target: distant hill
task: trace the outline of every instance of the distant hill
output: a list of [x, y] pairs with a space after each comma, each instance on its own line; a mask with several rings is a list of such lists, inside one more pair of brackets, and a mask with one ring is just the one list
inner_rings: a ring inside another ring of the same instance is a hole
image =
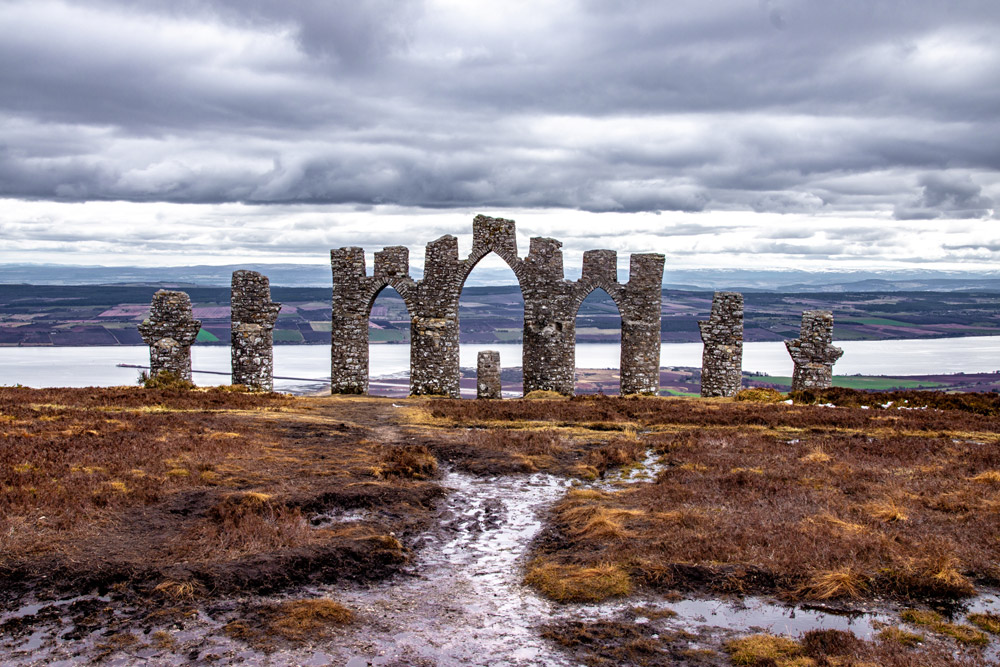
[[[664, 274], [664, 287], [671, 290], [694, 291], [730, 290], [746, 292], [813, 293], [933, 291], [948, 292], [1000, 292], [1000, 271], [980, 273], [916, 270], [815, 272], [798, 270], [672, 269], [668, 267]], [[233, 270], [246, 269], [260, 271], [269, 277], [272, 285], [291, 287], [331, 287], [330, 266], [323, 264], [284, 264], [246, 264], [217, 266], [119, 267], [24, 264], [0, 264], [0, 284], [77, 285], [229, 286]], [[513, 285], [515, 278], [509, 269], [480, 266], [469, 276], [469, 286]], [[569, 279], [577, 279], [581, 268], [567, 263], [565, 276]], [[628, 281], [628, 270], [619, 270], [619, 281]], [[417, 279], [423, 274], [414, 266], [410, 274]]]

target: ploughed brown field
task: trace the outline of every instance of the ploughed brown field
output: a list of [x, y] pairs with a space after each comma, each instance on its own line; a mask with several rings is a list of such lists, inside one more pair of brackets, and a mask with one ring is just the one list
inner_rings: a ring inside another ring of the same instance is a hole
[[[590, 664], [891, 665], [981, 664], [993, 655], [1000, 615], [962, 613], [962, 604], [1000, 587], [1000, 396], [990, 394], [866, 393], [844, 390], [794, 395], [795, 405], [767, 390], [750, 390], [738, 399], [539, 397], [499, 401], [309, 397], [244, 393], [223, 388], [196, 390], [0, 388], [0, 634], [8, 637], [3, 650], [28, 661], [17, 641], [53, 619], [44, 603], [100, 593], [101, 603], [61, 607], [68, 638], [101, 636], [82, 657], [188, 654], [171, 632], [233, 598], [223, 630], [233, 641], [265, 654], [338, 638], [349, 627], [377, 626], [371, 612], [310, 593], [317, 584], [393, 582], [414, 562], [425, 536], [441, 530], [442, 470], [495, 479], [540, 472], [575, 481], [552, 507], [543, 508], [545, 523], [522, 562], [524, 585], [560, 604], [621, 604], [631, 598], [670, 600], [762, 596], [791, 604], [850, 610], [876, 608], [896, 619], [869, 638], [822, 628], [789, 638], [745, 630], [701, 637], [695, 650], [690, 634], [670, 627], [670, 610], [646, 610], [641, 625], [620, 616], [542, 623], [535, 631], [567, 660]], [[320, 517], [364, 510], [359, 521], [319, 521]], [[632, 483], [609, 481], [629, 467], [636, 470]]]

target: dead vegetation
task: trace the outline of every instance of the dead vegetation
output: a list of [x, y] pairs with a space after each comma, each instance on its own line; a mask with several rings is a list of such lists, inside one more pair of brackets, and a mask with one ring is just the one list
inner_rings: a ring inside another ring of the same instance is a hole
[[355, 620], [354, 612], [334, 600], [322, 598], [284, 600], [278, 603], [269, 603], [253, 607], [245, 612], [240, 619], [231, 621], [224, 627], [225, 633], [234, 639], [238, 639], [260, 650], [268, 652], [275, 650], [282, 643], [300, 644], [328, 638], [337, 627], [352, 624]]
[[988, 663], [976, 653], [955, 653], [949, 645], [942, 643], [915, 644], [899, 642], [892, 633], [870, 640], [861, 639], [850, 632], [835, 630], [813, 630], [795, 638], [766, 634], [753, 634], [724, 641], [718, 651], [711, 648], [692, 648], [692, 640], [698, 638], [684, 631], [676, 631], [653, 624], [637, 624], [627, 621], [602, 620], [561, 622], [543, 628], [543, 636], [557, 643], [581, 663], [592, 667], [692, 665], [733, 665], [742, 667], [977, 667]]
[[548, 465], [545, 469], [590, 480], [608, 466], [629, 465], [651, 447], [665, 466], [655, 483], [634, 485], [615, 492], [573, 491], [553, 509], [550, 527], [537, 544], [527, 581], [555, 599], [580, 600], [622, 594], [622, 585], [609, 586], [593, 573], [613, 570], [625, 574], [630, 586], [732, 594], [776, 593], [791, 599], [862, 599], [885, 596], [901, 599], [954, 599], [973, 595], [977, 584], [995, 584], [1000, 578], [993, 542], [1000, 505], [1000, 485], [992, 481], [1000, 466], [1000, 418], [967, 410], [901, 410], [799, 406], [752, 402], [586, 398], [556, 401], [435, 402], [427, 408], [439, 427], [478, 427], [464, 434], [469, 460], [483, 454], [478, 443], [486, 443], [487, 457], [511, 456], [530, 442], [534, 456], [576, 461], [570, 466]]
[[[392, 533], [405, 537], [425, 526], [433, 503], [443, 492], [434, 481], [438, 463], [424, 445], [375, 439], [370, 428], [345, 422], [365, 409], [364, 422], [378, 422], [383, 408], [350, 401], [312, 401], [273, 394], [133, 388], [41, 390], [2, 388], [0, 392], [0, 489], [0, 577], [6, 594], [111, 590], [173, 602], [243, 590], [273, 591], [306, 581], [330, 581], [342, 578], [378, 578], [396, 570], [408, 558], [406, 548]], [[387, 510], [371, 518], [343, 524], [321, 518], [339, 510]]]
[[[428, 529], [441, 488], [436, 481], [443, 463], [480, 475], [546, 472], [588, 481], [636, 464], [653, 451], [660, 473], [647, 483], [574, 488], [553, 508], [526, 569], [526, 582], [554, 600], [594, 602], [647, 590], [728, 594], [768, 593], [794, 600], [890, 598], [917, 602], [968, 597], [980, 586], [1000, 583], [995, 541], [1000, 513], [1000, 419], [977, 398], [914, 410], [915, 391], [893, 409], [866, 403], [842, 408], [772, 403], [767, 396], [740, 401], [589, 397], [576, 399], [493, 401], [412, 400], [400, 411], [375, 398], [293, 399], [273, 394], [169, 389], [39, 390], [0, 388], [0, 485], [0, 582], [8, 601], [24, 594], [98, 590], [163, 606], [147, 615], [187, 614], [201, 599], [238, 592], [285, 592], [304, 583], [379, 579], [397, 571], [409, 557], [410, 538]], [[952, 653], [955, 646], [976, 647], [1000, 626], [993, 614], [978, 614], [959, 624], [924, 616], [902, 619], [906, 628], [884, 628], [876, 641], [812, 632], [796, 641], [761, 638], [727, 647], [725, 655], [692, 648], [683, 634], [609, 622], [552, 625], [546, 635], [589, 664], [887, 665], [973, 665], [978, 657]], [[230, 635], [262, 647], [328, 635], [353, 616], [328, 600], [295, 600], [255, 607], [225, 628]], [[129, 628], [115, 625], [106, 649], [123, 651]], [[824, 403], [862, 400], [845, 394], [813, 398]], [[361, 514], [348, 522], [337, 520], [343, 511]]]
[[750, 635], [727, 642], [724, 647], [733, 665], [753, 667], [822, 667], [840, 665], [860, 667], [918, 667], [974, 666], [987, 664], [979, 655], [956, 655], [945, 645], [922, 646], [918, 652], [911, 644], [907, 645], [894, 640], [891, 635], [871, 641], [862, 640], [849, 631], [831, 630], [810, 630], [797, 639], [767, 634]]

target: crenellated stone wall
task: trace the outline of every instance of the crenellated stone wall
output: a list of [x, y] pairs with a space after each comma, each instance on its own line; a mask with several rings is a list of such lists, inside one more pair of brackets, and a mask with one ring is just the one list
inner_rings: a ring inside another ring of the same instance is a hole
[[375, 275], [367, 277], [363, 249], [354, 247], [331, 250], [333, 290], [331, 389], [333, 393], [366, 393], [368, 386], [368, 317], [376, 297], [388, 284], [399, 292], [411, 316], [411, 393], [459, 397], [459, 298], [466, 279], [481, 258], [492, 251], [504, 260], [517, 276], [525, 304], [522, 360], [524, 391], [548, 390], [571, 396], [574, 390], [575, 360], [575, 316], [584, 298], [595, 289], [604, 289], [616, 302], [622, 317], [621, 393], [656, 393], [659, 387], [660, 309], [664, 256], [659, 254], [632, 255], [629, 282], [621, 285], [617, 279], [617, 254], [610, 250], [589, 251], [584, 255], [582, 279], [573, 282], [564, 278], [561, 242], [548, 238], [531, 238], [527, 257], [517, 257], [515, 221], [479, 215], [473, 221], [473, 249], [467, 258], [459, 259], [457, 238], [447, 234], [426, 246], [423, 278], [416, 282], [409, 277], [406, 248], [394, 247], [375, 253]]
[[785, 340], [785, 344], [794, 363], [791, 391], [826, 388], [832, 386], [832, 366], [844, 354], [842, 349], [832, 345], [833, 327], [833, 312], [821, 310], [803, 311], [799, 339]]
[[710, 320], [698, 322], [702, 339], [704, 344], [701, 383], [701, 397], [731, 397], [740, 390], [742, 381], [742, 367], [744, 304], [742, 294], [733, 292], [716, 292], [713, 297]]
[[491, 350], [483, 350], [478, 353], [477, 364], [477, 399], [498, 399], [502, 398], [500, 355], [499, 351]]
[[150, 375], [155, 376], [162, 371], [170, 372], [185, 380], [191, 381], [191, 363], [190, 346], [194, 343], [201, 326], [201, 322], [193, 318], [190, 298], [185, 292], [160, 290], [155, 293], [151, 303], [151, 315], [137, 327], [143, 339], [150, 347]]
[[273, 387], [273, 329], [282, 304], [272, 302], [268, 278], [258, 272], [246, 270], [233, 271], [231, 289], [231, 337], [232, 383], [245, 385], [258, 390], [271, 391]]

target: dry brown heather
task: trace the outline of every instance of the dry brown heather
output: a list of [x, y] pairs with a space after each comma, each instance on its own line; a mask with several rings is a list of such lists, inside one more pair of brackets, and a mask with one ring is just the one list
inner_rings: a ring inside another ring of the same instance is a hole
[[912, 650], [912, 644], [900, 640], [905, 634], [884, 633], [871, 641], [860, 640], [853, 633], [835, 630], [813, 630], [796, 639], [766, 634], [751, 635], [726, 641], [720, 650], [691, 648], [692, 640], [698, 639], [689, 633], [659, 627], [655, 624], [636, 624], [629, 618], [623, 621], [577, 621], [554, 624], [543, 628], [543, 636], [558, 643], [583, 664], [596, 667], [621, 666], [715, 665], [726, 664], [751, 667], [973, 667], [989, 664], [976, 653], [957, 653], [946, 643], [924, 641], [918, 654]]
[[[986, 402], [973, 395], [965, 405], [949, 398], [950, 409], [897, 410], [823, 407], [724, 401], [588, 398], [558, 401], [440, 402], [431, 405], [432, 420], [520, 433], [573, 434], [583, 424], [602, 429], [638, 427], [640, 443], [660, 453], [664, 468], [655, 482], [606, 492], [582, 489], [570, 492], [552, 511], [550, 526], [537, 545], [526, 580], [557, 600], [590, 600], [628, 592], [636, 587], [733, 593], [768, 592], [799, 599], [894, 597], [920, 599], [972, 596], [977, 585], [1000, 582], [1000, 562], [995, 537], [1000, 529], [1000, 417], [967, 409]], [[907, 392], [910, 405], [932, 403], [938, 398], [925, 392]], [[856, 392], [840, 392], [841, 400], [860, 402]], [[480, 435], [471, 445], [492, 436]]]
[[[170, 391], [133, 388], [40, 390], [0, 388], [0, 588], [10, 595], [33, 588], [79, 590], [110, 586], [182, 601], [209, 591], [274, 590], [308, 579], [381, 577], [407, 558], [400, 540], [423, 526], [441, 489], [423, 478], [435, 474], [436, 462], [426, 449], [403, 442], [386, 415], [389, 403], [372, 401], [294, 399], [276, 394], [255, 395], [228, 391]], [[385, 509], [393, 521], [370, 519], [328, 528], [311, 526], [307, 520], [322, 512], [364, 508]]]
[[[556, 600], [599, 600], [639, 590], [775, 593], [797, 599], [896, 597], [922, 601], [969, 596], [979, 585], [1000, 583], [996, 536], [1000, 530], [1000, 421], [994, 397], [904, 392], [890, 400], [930, 409], [881, 409], [882, 401], [853, 391], [797, 396], [798, 400], [852, 404], [843, 408], [720, 399], [597, 398], [493, 401], [410, 399], [398, 410], [393, 401], [365, 398], [296, 398], [235, 392], [133, 388], [61, 390], [0, 389], [0, 604], [30, 591], [41, 595], [108, 588], [120, 598], [156, 600], [143, 623], [161, 623], [172, 613], [185, 614], [202, 595], [285, 590], [305, 582], [384, 578], [406, 561], [410, 538], [431, 529], [440, 461], [482, 475], [544, 471], [590, 481], [657, 451], [663, 468], [655, 481], [602, 490], [574, 489], [554, 507], [527, 569], [526, 581]], [[766, 665], [883, 664], [978, 665], [976, 656], [950, 657], [958, 641], [973, 645], [1000, 626], [994, 615], [969, 616], [970, 624], [951, 624], [916, 610], [903, 628], [887, 628], [876, 642], [820, 634], [789, 644], [762, 638], [726, 647], [731, 663]], [[655, 638], [642, 626], [604, 622], [555, 625], [545, 632], [589, 664], [719, 664], [722, 656], [688, 652], [684, 635], [667, 630]], [[330, 601], [295, 600], [250, 608], [225, 631], [260, 646], [310, 636], [350, 620], [351, 612]], [[109, 654], [136, 640], [128, 624], [101, 607], [81, 610], [75, 634], [106, 626]], [[371, 510], [361, 521], [328, 524], [310, 520], [343, 510]], [[914, 649], [916, 628], [932, 643]]]

